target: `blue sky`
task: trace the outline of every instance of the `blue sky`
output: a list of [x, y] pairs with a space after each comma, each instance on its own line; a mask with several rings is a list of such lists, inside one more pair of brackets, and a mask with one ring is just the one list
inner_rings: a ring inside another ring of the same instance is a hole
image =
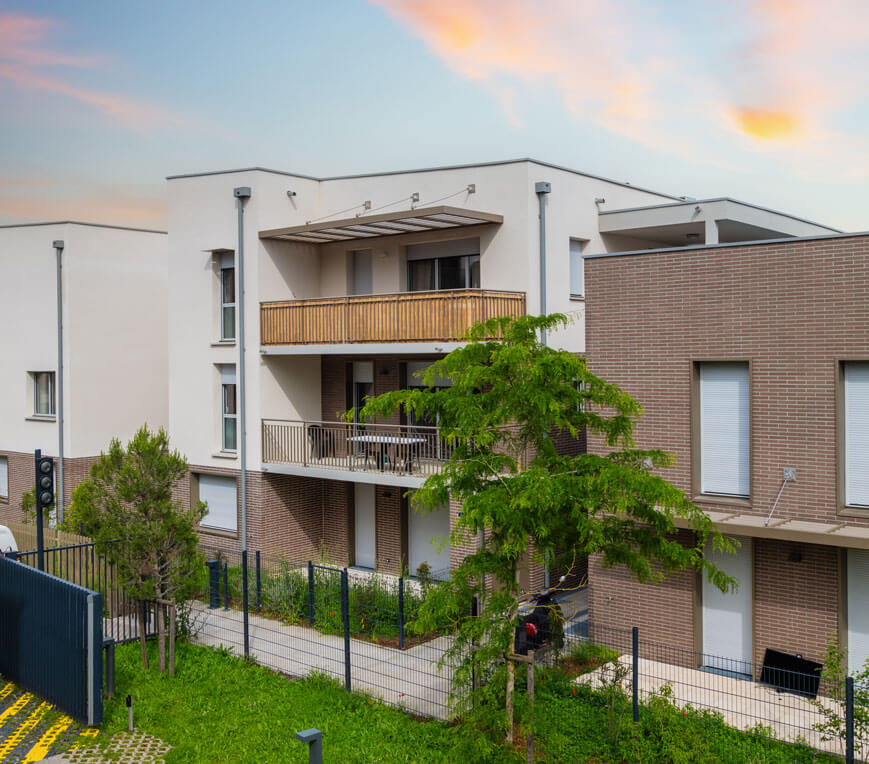
[[168, 3], [0, 1], [0, 223], [66, 218], [158, 227], [165, 225], [164, 177], [170, 174], [257, 165], [320, 176], [530, 156], [667, 192], [698, 197], [728, 195], [849, 230], [869, 230], [869, 106], [866, 83], [869, 66], [869, 4], [861, 0], [744, 0], [701, 4], [679, 0], [547, 0], [330, 0], [322, 2], [184, 2]]

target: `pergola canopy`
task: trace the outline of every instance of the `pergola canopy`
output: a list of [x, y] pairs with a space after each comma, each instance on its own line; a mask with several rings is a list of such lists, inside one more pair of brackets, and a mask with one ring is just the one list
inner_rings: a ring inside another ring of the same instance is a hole
[[336, 220], [315, 222], [299, 226], [259, 231], [259, 239], [274, 239], [317, 244], [374, 238], [386, 236], [451, 229], [489, 224], [499, 224], [503, 222], [503, 216], [495, 214], [448, 206], [438, 206]]

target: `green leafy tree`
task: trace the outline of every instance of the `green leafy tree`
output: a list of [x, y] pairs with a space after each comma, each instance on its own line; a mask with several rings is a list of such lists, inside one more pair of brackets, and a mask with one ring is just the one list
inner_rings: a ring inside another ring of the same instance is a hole
[[[93, 538], [97, 553], [105, 556], [114, 566], [119, 583], [130, 598], [141, 603], [154, 601], [157, 615], [159, 671], [167, 670], [166, 637], [168, 617], [168, 666], [170, 675], [174, 673], [174, 657], [176, 605], [185, 599], [196, 568], [198, 539], [195, 527], [205, 514], [205, 504], [200, 502], [189, 509], [173, 498], [173, 488], [188, 472], [188, 463], [180, 453], [170, 450], [168, 435], [162, 428], [154, 434], [144, 425], [125, 447], [115, 438], [109, 448], [91, 468], [89, 479], [82, 482], [73, 491], [70, 512], [71, 520]], [[141, 606], [137, 608], [143, 666], [147, 668], [144, 616]]]
[[[429, 512], [452, 499], [462, 503], [462, 512], [452, 531], [453, 545], [479, 538], [480, 546], [453, 570], [450, 581], [430, 591], [415, 625], [424, 632], [449, 617], [456, 625], [455, 638], [445, 659], [455, 667], [454, 705], [459, 713], [472, 714], [482, 725], [503, 733], [508, 728], [505, 657], [511, 650], [520, 590], [516, 575], [525, 558], [560, 566], [575, 555], [601, 554], [603, 567], [624, 566], [640, 582], [659, 582], [669, 574], [689, 568], [701, 571], [724, 592], [736, 583], [704, 558], [704, 547], [731, 551], [733, 542], [723, 537], [704, 513], [679, 490], [652, 471], [670, 466], [674, 459], [664, 451], [636, 449], [632, 435], [642, 407], [622, 390], [590, 373], [582, 357], [541, 344], [540, 330], [551, 332], [569, 323], [565, 315], [492, 319], [470, 328], [466, 344], [433, 364], [422, 374], [423, 387], [395, 391], [369, 398], [357, 413], [365, 422], [403, 411], [409, 419], [437, 421], [450, 455], [444, 467], [411, 496], [415, 512]], [[584, 433], [603, 440], [609, 453], [560, 454], [555, 440], [566, 433], [576, 440]], [[686, 546], [676, 540], [677, 520], [686, 521], [695, 532], [696, 543]], [[473, 596], [481, 603], [478, 617], [469, 616]], [[450, 387], [435, 386], [441, 377], [451, 379]]]

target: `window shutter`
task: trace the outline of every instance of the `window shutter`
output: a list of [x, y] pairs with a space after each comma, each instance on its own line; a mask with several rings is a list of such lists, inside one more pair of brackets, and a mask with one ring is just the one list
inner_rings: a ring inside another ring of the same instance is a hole
[[854, 362], [844, 364], [844, 404], [845, 464], [845, 504], [853, 506], [869, 506], [869, 363], [859, 363]]
[[570, 260], [570, 294], [580, 296], [584, 294], [584, 264], [582, 252], [584, 242], [575, 239], [571, 239], [569, 256]]
[[747, 497], [750, 493], [749, 474], [749, 385], [748, 363], [702, 363], [700, 367], [701, 493], [741, 496]]
[[201, 525], [218, 529], [232, 531], [237, 531], [237, 488], [235, 478], [201, 474], [198, 476], [199, 488], [199, 499], [208, 505], [206, 514], [202, 521]]

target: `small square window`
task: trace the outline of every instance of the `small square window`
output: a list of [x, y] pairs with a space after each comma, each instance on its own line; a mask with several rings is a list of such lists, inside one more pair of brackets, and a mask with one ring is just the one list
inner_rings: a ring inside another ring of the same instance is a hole
[[33, 372], [32, 374], [34, 385], [34, 415], [39, 416], [55, 416], [55, 372]]

